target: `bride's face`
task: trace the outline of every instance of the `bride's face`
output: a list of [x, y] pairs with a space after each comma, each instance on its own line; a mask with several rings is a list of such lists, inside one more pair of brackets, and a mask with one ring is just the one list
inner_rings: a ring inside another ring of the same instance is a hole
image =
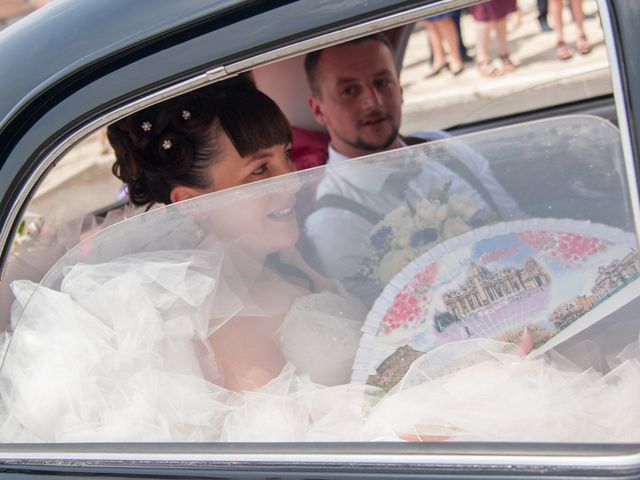
[[[276, 186], [269, 184], [248, 192], [240, 192], [237, 196], [217, 199], [213, 198], [206, 214], [208, 223], [216, 236], [228, 241], [233, 241], [254, 254], [265, 255], [292, 246], [297, 240], [299, 233], [295, 212], [295, 195], [300, 188], [298, 179], [291, 179]], [[291, 146], [279, 144], [259, 150], [245, 157], [241, 157], [225, 133], [219, 132], [218, 144], [220, 148], [219, 159], [211, 168], [212, 186], [201, 194], [227, 189], [292, 172], [296, 169], [289, 157]]]
[[[295, 210], [296, 199], [295, 194], [299, 187], [278, 185], [279, 192], [259, 190], [248, 192], [250, 195], [241, 194], [233, 198], [229, 197], [224, 200], [224, 205], [215, 206], [207, 216], [213, 231], [217, 238], [234, 243], [248, 253], [259, 256], [264, 256], [292, 246], [296, 243], [299, 233]], [[264, 189], [274, 189], [276, 185], [269, 185]]]
[[287, 144], [277, 144], [267, 148], [260, 149], [252, 154], [242, 157], [238, 152], [227, 135], [219, 129], [217, 143], [219, 149], [218, 160], [211, 167], [212, 184], [204, 193], [222, 190], [249, 183], [281, 175], [295, 171], [295, 167], [290, 159], [291, 145]]

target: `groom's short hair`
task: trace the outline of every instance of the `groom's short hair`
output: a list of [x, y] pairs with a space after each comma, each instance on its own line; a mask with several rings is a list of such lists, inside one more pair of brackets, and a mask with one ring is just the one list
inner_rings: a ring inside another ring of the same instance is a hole
[[[308, 53], [305, 57], [304, 66], [308, 82], [313, 95], [318, 96], [320, 95], [320, 89], [318, 85], [319, 72], [318, 71], [318, 65], [322, 52], [326, 49], [321, 49]], [[392, 50], [392, 46], [387, 36], [383, 33], [378, 33], [359, 38], [343, 43], [346, 44], [355, 44], [370, 40], [379, 41], [388, 47], [391, 52]]]

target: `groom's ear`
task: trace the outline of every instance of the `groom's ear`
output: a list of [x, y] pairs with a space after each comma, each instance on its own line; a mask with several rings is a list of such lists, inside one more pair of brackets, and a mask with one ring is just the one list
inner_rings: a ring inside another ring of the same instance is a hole
[[170, 199], [171, 203], [175, 203], [192, 198], [196, 197], [202, 194], [202, 192], [198, 190], [191, 187], [181, 185], [177, 185], [172, 188], [170, 195]]
[[308, 105], [317, 123], [321, 125], [326, 127], [327, 123], [324, 115], [321, 101], [318, 97], [314, 95], [310, 95], [307, 99]]

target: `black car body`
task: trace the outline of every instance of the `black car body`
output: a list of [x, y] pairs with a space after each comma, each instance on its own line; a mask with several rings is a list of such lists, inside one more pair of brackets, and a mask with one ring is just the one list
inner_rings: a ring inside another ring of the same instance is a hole
[[[337, 1], [333, 0], [249, 1], [162, 0], [153, 2], [56, 0], [0, 33], [0, 233], [0, 263], [3, 275], [21, 219], [47, 174], [79, 142], [116, 119], [158, 101], [241, 72], [248, 71], [322, 47], [373, 32], [397, 29], [396, 45], [400, 61], [406, 47], [406, 25], [432, 15], [468, 6], [473, 0]], [[457, 443], [393, 443], [231, 444], [1, 444], [0, 449], [0, 478], [425, 478], [462, 477], [555, 478], [640, 477], [640, 445], [634, 444]], [[640, 150], [640, 59], [635, 51], [640, 42], [640, 3], [635, 0], [598, 0], [599, 13], [610, 64], [612, 93], [565, 103], [538, 106], [522, 111], [453, 126], [449, 133], [481, 132], [487, 129], [568, 114], [593, 114], [618, 125], [628, 181], [630, 210], [636, 220], [640, 214], [637, 191]]]

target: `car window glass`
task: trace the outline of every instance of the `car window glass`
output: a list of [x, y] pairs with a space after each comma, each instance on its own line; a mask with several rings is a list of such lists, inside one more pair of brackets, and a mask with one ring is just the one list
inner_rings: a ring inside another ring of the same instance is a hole
[[[402, 133], [430, 137], [428, 143], [221, 192], [146, 213], [121, 205], [126, 193], [110, 171], [113, 157], [99, 132], [73, 149], [44, 180], [22, 220], [0, 288], [0, 322], [3, 331], [1, 442], [54, 442], [425, 441], [637, 442], [640, 425], [634, 406], [638, 363], [637, 278], [640, 268], [619, 131], [601, 117], [575, 116], [523, 123], [531, 111], [548, 118], [559, 114], [555, 107], [583, 102], [577, 110], [615, 120], [609, 72], [595, 1], [583, 1], [591, 53], [577, 53], [575, 26], [565, 8], [566, 39], [574, 57], [559, 61], [555, 32], [540, 32], [535, 2], [520, 0], [520, 24], [510, 15], [507, 20], [510, 53], [518, 69], [500, 76], [484, 76], [471, 60], [459, 73], [450, 65], [431, 77], [425, 23], [415, 24], [404, 58], [401, 80], [404, 93]], [[325, 162], [328, 139], [308, 113], [301, 56], [256, 69], [255, 80], [286, 111], [297, 134], [308, 143], [303, 169]], [[475, 56], [474, 20], [467, 11], [462, 16], [463, 35], [470, 55]], [[277, 69], [287, 63], [287, 83], [281, 82]], [[479, 132], [452, 137], [444, 129]], [[488, 131], [493, 120], [512, 126]], [[590, 102], [607, 101], [603, 115]], [[377, 202], [384, 202], [386, 215], [375, 213]]]
[[9, 286], [13, 280], [22, 279], [40, 281], [50, 267], [69, 250], [100, 227], [104, 227], [137, 213], [135, 208], [124, 205], [126, 195], [122, 183], [110, 171], [115, 158], [106, 137], [106, 129], [101, 129], [73, 147], [45, 176], [28, 205], [15, 234], [0, 288], [0, 326], [7, 329], [9, 313], [14, 297]]
[[[519, 4], [520, 24], [516, 27], [514, 14], [508, 17], [510, 47], [520, 66], [516, 71], [496, 78], [483, 78], [468, 61], [462, 73], [453, 77], [449, 69], [427, 79], [430, 51], [427, 39], [428, 23], [416, 22], [406, 45], [401, 72], [401, 82], [404, 92], [401, 131], [408, 136], [452, 127], [457, 131], [482, 129], [482, 123], [517, 113], [525, 113], [576, 101], [602, 97], [611, 91], [607, 60], [595, 1], [584, 1], [585, 28], [593, 48], [588, 55], [576, 55], [566, 63], [559, 64], [553, 49], [555, 33], [539, 31], [536, 2], [522, 0]], [[38, 280], [60, 255], [103, 220], [102, 215], [110, 212], [107, 224], [123, 218], [123, 212], [116, 210], [117, 203], [127, 198], [121, 183], [109, 173], [113, 155], [106, 139], [105, 130], [100, 130], [69, 152], [46, 177], [28, 206], [8, 261], [6, 279], [12, 279], [24, 275], [34, 280]], [[298, 168], [307, 168], [325, 163], [328, 138], [312, 117], [306, 101], [309, 92], [302, 66], [303, 57], [293, 58], [256, 69], [253, 73], [259, 88], [275, 99], [291, 120], [294, 131], [294, 159]], [[41, 266], [16, 276], [14, 272], [24, 272], [22, 251], [42, 231], [49, 246], [55, 243], [59, 248], [51, 251]], [[463, 40], [471, 56], [476, 52], [475, 19], [466, 9], [460, 16]], [[573, 38], [575, 27], [566, 8], [564, 14], [567, 38]], [[8, 299], [2, 304], [9, 305], [12, 297], [6, 280], [0, 286], [0, 299]], [[615, 116], [611, 101], [605, 115], [612, 120]], [[404, 42], [396, 41], [399, 50]], [[125, 216], [134, 214], [129, 208]], [[589, 113], [589, 104], [583, 107]]]
[[[618, 442], [638, 441], [631, 390], [637, 385], [637, 316], [627, 314], [634, 304], [640, 267], [618, 130], [597, 117], [567, 116], [440, 140], [322, 168], [299, 172], [159, 208], [104, 229], [69, 251], [38, 284], [23, 280], [13, 285], [16, 295], [1, 373], [7, 389], [2, 427], [3, 442], [188, 441], [317, 441], [432, 440]], [[322, 204], [322, 197], [340, 189], [342, 200]], [[371, 209], [378, 200], [391, 206], [376, 218]]]
[[40, 217], [53, 219], [57, 222], [64, 222], [98, 209], [116, 201], [121, 196], [121, 182], [111, 174], [111, 166], [113, 162], [113, 153], [106, 136], [106, 129], [102, 129], [77, 144], [65, 155], [60, 159], [50, 173], [46, 176], [29, 204], [29, 213]]

